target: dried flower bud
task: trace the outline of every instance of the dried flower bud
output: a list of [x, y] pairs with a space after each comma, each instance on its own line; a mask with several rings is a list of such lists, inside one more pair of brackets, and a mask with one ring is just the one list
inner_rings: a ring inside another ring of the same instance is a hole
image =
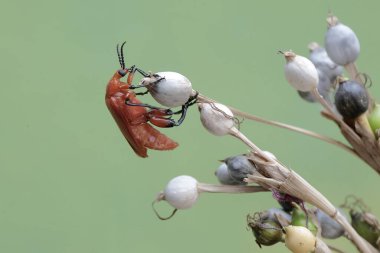
[[198, 198], [199, 194], [197, 185], [198, 183], [196, 179], [190, 176], [183, 175], [176, 177], [169, 181], [164, 191], [164, 196], [166, 201], [176, 209], [187, 209], [192, 207], [196, 202]]
[[302, 56], [297, 55], [292, 52], [288, 51], [283, 53], [287, 62], [284, 69], [285, 71], [285, 76], [288, 82], [296, 89], [300, 91], [310, 91], [317, 87], [318, 81], [318, 74], [316, 69], [313, 63], [308, 59]]
[[162, 105], [169, 107], [175, 107], [184, 105], [188, 100], [194, 94], [191, 83], [188, 78], [187, 78], [181, 74], [174, 72], [159, 72], [148, 77], [142, 78], [141, 85], [146, 87], [149, 91], [152, 96], [156, 101]]
[[351, 211], [350, 213], [352, 225], [359, 235], [361, 236], [371, 244], [375, 247], [378, 247], [377, 243], [379, 243], [380, 233], [380, 224], [379, 222], [374, 215], [367, 212], [357, 212]]
[[[337, 76], [338, 76], [342, 75], [343, 71], [343, 67], [338, 65], [330, 59], [326, 51], [323, 47], [321, 47], [316, 43], [314, 42], [309, 44], [310, 53], [309, 58], [313, 64], [314, 64], [318, 71], [322, 72], [324, 76], [326, 76], [329, 80], [330, 84], [334, 82]], [[321, 78], [321, 75], [318, 76]], [[320, 82], [321, 84], [321, 79]]]
[[330, 58], [336, 63], [340, 65], [346, 65], [355, 62], [360, 52], [360, 44], [358, 39], [356, 35], [351, 28], [341, 23], [339, 23], [336, 17], [329, 17], [327, 20], [329, 24], [329, 27], [325, 35], [325, 44], [326, 50]]
[[285, 233], [285, 243], [286, 247], [294, 253], [306, 253], [313, 252], [315, 248], [316, 243], [316, 239], [314, 235], [306, 228], [302, 226], [295, 226], [289, 225], [291, 226], [284, 227]]
[[[320, 225], [321, 233], [322, 237], [324, 238], [331, 239], [335, 239], [343, 235], [345, 232], [344, 228], [336, 221], [321, 210], [317, 209], [315, 213], [317, 219]], [[339, 212], [342, 213], [342, 211], [338, 209]]]
[[280, 226], [277, 222], [270, 220], [265, 220], [261, 219], [255, 220], [252, 218], [248, 217], [248, 226], [251, 227], [253, 233], [256, 239], [256, 243], [261, 247], [261, 245], [268, 246], [270, 246], [282, 241], [283, 237], [283, 233]]
[[227, 164], [223, 162], [218, 168], [215, 172], [215, 174], [221, 184], [228, 185], [240, 185], [238, 184], [244, 185], [247, 183], [245, 182], [240, 182], [235, 180], [231, 177], [229, 172], [228, 169]]
[[253, 174], [253, 173], [256, 169], [255, 165], [248, 160], [246, 156], [242, 155], [238, 155], [240, 156], [236, 156], [230, 157], [224, 160], [227, 166], [229, 175], [230, 175], [233, 180], [243, 183], [245, 177], [246, 179], [248, 175]]
[[204, 127], [212, 134], [219, 136], [230, 134], [230, 130], [234, 127], [234, 121], [233, 114], [229, 108], [224, 105], [217, 103], [198, 103], [198, 107], [200, 114], [201, 121]]
[[335, 95], [335, 104], [337, 109], [342, 116], [347, 119], [354, 119], [362, 114], [367, 111], [369, 104], [369, 100], [367, 92], [365, 88], [360, 84], [352, 80], [342, 81], [339, 86]]

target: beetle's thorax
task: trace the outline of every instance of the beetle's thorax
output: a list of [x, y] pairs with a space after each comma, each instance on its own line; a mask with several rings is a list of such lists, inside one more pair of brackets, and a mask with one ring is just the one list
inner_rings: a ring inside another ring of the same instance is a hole
[[[125, 93], [128, 87], [128, 85], [120, 80], [123, 77], [117, 72], [116, 72], [111, 79], [108, 84], [106, 90], [106, 97], [110, 97], [116, 94], [117, 93]], [[123, 86], [123, 88], [120, 87]]]

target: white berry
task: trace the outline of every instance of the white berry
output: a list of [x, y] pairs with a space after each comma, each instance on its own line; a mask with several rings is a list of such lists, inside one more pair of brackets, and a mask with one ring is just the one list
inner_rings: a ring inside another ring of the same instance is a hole
[[229, 134], [231, 130], [234, 126], [233, 114], [229, 108], [224, 105], [217, 103], [199, 103], [198, 106], [200, 113], [201, 122], [206, 129], [212, 134], [219, 136], [225, 135]]
[[284, 68], [286, 80], [296, 89], [303, 92], [310, 91], [317, 87], [319, 79], [318, 78], [318, 73], [313, 63], [308, 59], [302, 56], [297, 55], [292, 52], [288, 51], [289, 52], [283, 52], [287, 62]]
[[285, 231], [285, 243], [286, 247], [294, 253], [309, 253], [313, 251], [314, 251], [316, 243], [316, 239], [314, 235], [306, 227], [300, 226], [295, 226], [289, 225], [291, 226], [284, 227]]
[[356, 35], [351, 28], [341, 23], [339, 23], [335, 16], [328, 19], [329, 22], [331, 20], [329, 28], [325, 35], [325, 44], [326, 50], [330, 58], [336, 63], [340, 65], [346, 65], [355, 61], [359, 55], [360, 51], [360, 44], [358, 39]]
[[158, 72], [152, 77], [147, 77], [142, 79], [141, 84], [147, 88], [154, 99], [159, 103], [167, 107], [175, 107], [184, 105], [194, 93], [191, 83], [188, 78], [187, 78], [181, 74], [174, 72]]
[[197, 185], [199, 184], [196, 179], [190, 176], [183, 175], [174, 178], [170, 180], [166, 187], [164, 191], [165, 200], [176, 209], [187, 209], [192, 207], [196, 202], [198, 198], [199, 194]]

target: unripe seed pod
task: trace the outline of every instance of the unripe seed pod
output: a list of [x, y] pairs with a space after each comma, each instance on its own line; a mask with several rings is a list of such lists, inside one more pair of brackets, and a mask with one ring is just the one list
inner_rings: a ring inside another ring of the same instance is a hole
[[[331, 239], [335, 239], [343, 235], [345, 232], [344, 228], [336, 221], [321, 210], [317, 209], [315, 213], [317, 219], [320, 225], [321, 233], [322, 237], [324, 238]], [[339, 209], [337, 210], [342, 213]]]
[[278, 225], [275, 221], [269, 220], [261, 220], [257, 221], [249, 222], [248, 224], [251, 228], [254, 235], [256, 239], [256, 243], [261, 247], [261, 245], [268, 246], [270, 246], [282, 241], [283, 235], [283, 233], [279, 224]]
[[159, 103], [167, 107], [175, 107], [184, 105], [188, 100], [194, 93], [191, 83], [188, 78], [187, 78], [181, 74], [174, 72], [159, 72], [149, 77], [142, 78], [141, 85], [146, 87], [149, 91], [153, 98]]
[[230, 157], [224, 160], [227, 166], [229, 174], [235, 181], [243, 183], [245, 177], [246, 179], [248, 175], [252, 175], [253, 173], [256, 169], [255, 165], [249, 161], [247, 157], [243, 155], [238, 155], [240, 156], [236, 156]]
[[288, 82], [296, 89], [300, 91], [311, 91], [317, 87], [318, 81], [318, 74], [316, 69], [313, 63], [308, 59], [302, 56], [297, 55], [292, 52], [288, 51], [283, 53], [287, 62], [284, 69], [285, 71], [285, 76]]
[[314, 235], [306, 228], [302, 226], [295, 226], [289, 225], [291, 226], [284, 227], [285, 233], [285, 243], [286, 247], [294, 253], [309, 253], [314, 251], [316, 243], [316, 239]]
[[[292, 212], [292, 218], [291, 225], [299, 226], [303, 226], [308, 228], [315, 236], [318, 230], [316, 225], [313, 223], [311, 219], [307, 219], [305, 212], [298, 207], [295, 207]], [[306, 220], [308, 220], [308, 224], [306, 224]]]
[[369, 105], [369, 101], [368, 94], [365, 88], [360, 84], [352, 80], [347, 80], [349, 81], [344, 81], [340, 83], [335, 96], [335, 104], [337, 109], [342, 116], [347, 119], [354, 119], [362, 114], [367, 111]]
[[377, 103], [368, 117], [368, 120], [372, 130], [375, 134], [377, 130], [380, 129], [380, 105], [378, 104]]
[[340, 65], [346, 65], [355, 62], [360, 52], [360, 44], [358, 39], [356, 35], [351, 28], [339, 22], [336, 17], [330, 17], [326, 19], [328, 20], [329, 27], [325, 35], [325, 44], [326, 50], [330, 58], [336, 63]]
[[[329, 80], [330, 84], [334, 82], [337, 76], [338, 76], [342, 75], [343, 71], [343, 67], [339, 65], [338, 65], [330, 59], [325, 49], [317, 44], [316, 42], [313, 42], [309, 44], [310, 53], [309, 58], [313, 64], [314, 64], [318, 71], [321, 71], [325, 77], [326, 76]], [[318, 76], [321, 78], [321, 75]], [[320, 82], [321, 84], [321, 79]], [[317, 85], [320, 86], [322, 85]]]
[[164, 191], [165, 200], [176, 209], [187, 209], [192, 207], [196, 202], [198, 198], [199, 194], [197, 185], [199, 184], [196, 179], [190, 176], [183, 175], [176, 177], [169, 181]]
[[370, 214], [371, 213], [363, 212], [363, 213], [351, 211], [350, 214], [351, 218], [352, 226], [357, 232], [362, 237], [375, 247], [376, 247], [380, 246], [376, 244], [380, 241], [378, 241], [380, 237], [380, 226], [379, 222], [374, 215]]
[[231, 177], [229, 172], [228, 169], [227, 164], [223, 162], [218, 168], [215, 172], [215, 174], [221, 184], [228, 185], [240, 185], [238, 184], [244, 185], [248, 183], [244, 182], [240, 182], [235, 180]]
[[262, 212], [261, 216], [262, 214], [263, 219], [265, 219], [277, 221], [277, 217], [275, 216], [280, 216], [290, 224], [291, 222], [291, 215], [283, 210], [278, 208], [271, 208], [267, 210], [263, 212]]
[[204, 127], [212, 134], [219, 136], [221, 136], [229, 134], [231, 130], [234, 126], [234, 121], [233, 114], [229, 108], [224, 105], [217, 103], [198, 103], [198, 107], [200, 114], [201, 121]]

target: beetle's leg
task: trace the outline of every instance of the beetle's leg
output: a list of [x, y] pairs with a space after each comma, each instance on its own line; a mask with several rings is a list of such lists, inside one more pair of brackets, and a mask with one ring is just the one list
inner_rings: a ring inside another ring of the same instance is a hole
[[136, 68], [136, 69], [139, 73], [145, 77], [150, 77], [150, 74], [146, 73], [146, 72], [139, 68]]
[[132, 86], [132, 82], [134, 77], [135, 71], [136, 73], [137, 68], [135, 68], [134, 64], [129, 70], [129, 72], [127, 80], [127, 84], [128, 86]]
[[177, 121], [176, 123], [173, 119], [164, 117], [172, 114], [172, 113], [170, 109], [154, 109], [150, 111], [149, 111], [146, 116], [147, 116], [147, 121], [158, 127], [165, 128], [167, 128], [172, 127], [177, 125]]
[[[149, 75], [144, 77], [153, 77], [158, 78], [154, 81], [151, 81], [148, 85], [150, 86], [155, 85], [161, 81], [165, 79], [165, 77], [162, 77], [156, 74], [152, 74], [154, 75]], [[131, 85], [130, 88], [131, 89], [143, 88], [144, 86], [146, 89], [147, 85], [143, 84], [138, 84], [140, 85]], [[136, 68], [137, 71], [140, 71], [138, 70], [140, 69]]]
[[129, 101], [131, 99], [127, 98], [125, 101], [125, 104], [129, 106], [136, 106], [145, 107], [150, 109], [159, 111], [164, 113], [161, 114], [161, 116], [168, 116], [173, 115], [173, 111], [172, 113], [171, 109], [162, 108], [150, 105], [151, 104], [139, 103], [133, 103]]
[[133, 103], [128, 100], [130, 99], [126, 99], [125, 102], [126, 105], [131, 106], [136, 106], [145, 107], [151, 109], [161, 109], [161, 108], [153, 106], [148, 104], [140, 103]]
[[134, 94], [136, 95], [144, 95], [149, 93], [149, 90], [144, 91], [146, 92], [140, 92]]
[[182, 124], [186, 116], [187, 111], [188, 107], [196, 103], [197, 101], [198, 93], [197, 91], [195, 95], [190, 97], [186, 103], [182, 106], [181, 110], [177, 111], [178, 112], [173, 112], [173, 114], [180, 114], [181, 112], [181, 115], [178, 121], [176, 123], [175, 121], [175, 126], [178, 126]]

